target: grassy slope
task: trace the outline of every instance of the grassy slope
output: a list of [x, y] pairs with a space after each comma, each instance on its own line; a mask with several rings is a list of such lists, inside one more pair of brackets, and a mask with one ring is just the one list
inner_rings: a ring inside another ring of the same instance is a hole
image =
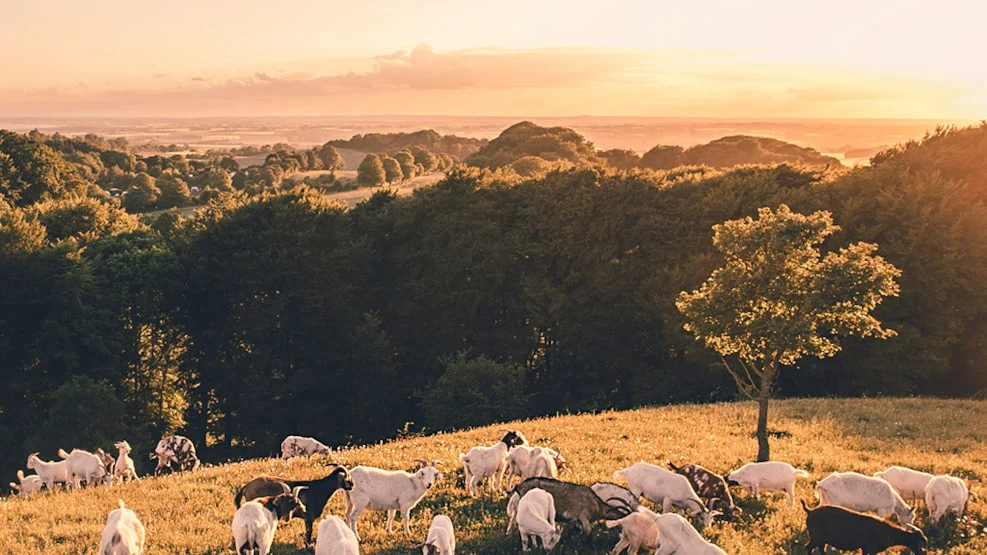
[[[950, 473], [965, 477], [986, 498], [983, 481], [987, 475], [987, 402], [916, 399], [872, 400], [793, 400], [774, 403], [771, 428], [791, 435], [773, 440], [773, 459], [785, 460], [811, 472], [811, 481], [798, 481], [798, 496], [813, 500], [811, 483], [838, 469], [872, 473], [894, 463], [938, 473]], [[326, 474], [319, 461], [297, 459], [286, 463], [269, 458], [208, 468], [191, 475], [142, 480], [133, 484], [75, 492], [61, 492], [5, 501], [0, 512], [0, 553], [95, 553], [106, 514], [121, 497], [138, 513], [148, 529], [148, 554], [230, 553], [233, 491], [241, 484], [260, 473], [275, 473], [296, 478], [310, 478]], [[515, 424], [532, 442], [561, 448], [573, 470], [564, 479], [585, 483], [611, 479], [612, 472], [639, 460], [693, 462], [723, 472], [753, 458], [756, 446], [750, 435], [757, 411], [753, 403], [683, 406], [541, 419]], [[506, 501], [488, 496], [471, 500], [462, 491], [462, 472], [454, 464], [457, 454], [474, 445], [496, 442], [503, 425], [455, 433], [416, 438], [339, 452], [337, 460], [349, 465], [361, 463], [390, 468], [411, 468], [413, 458], [444, 459], [447, 477], [412, 513], [412, 536], [383, 533], [383, 513], [365, 512], [360, 521], [363, 554], [404, 553], [423, 538], [432, 513], [445, 512], [453, 518], [461, 553], [519, 553], [518, 536], [504, 537]], [[717, 523], [705, 533], [730, 554], [805, 553], [804, 517], [801, 508], [790, 508], [782, 495], [753, 500], [737, 492], [737, 502], [747, 513], [740, 525]], [[987, 552], [987, 501], [971, 502], [965, 521], [931, 528], [923, 511], [915, 522], [929, 534], [932, 553], [970, 554]], [[615, 542], [615, 532], [598, 525], [592, 548], [579, 537], [564, 538], [555, 553], [605, 553]], [[301, 553], [303, 524], [296, 519], [277, 533], [273, 554]], [[326, 513], [343, 514], [343, 501], [340, 495], [331, 501]]]

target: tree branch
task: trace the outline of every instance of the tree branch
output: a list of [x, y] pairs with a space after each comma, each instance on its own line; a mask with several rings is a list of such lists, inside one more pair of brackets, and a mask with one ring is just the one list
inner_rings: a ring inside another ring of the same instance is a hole
[[746, 398], [753, 400], [757, 398], [756, 394], [758, 390], [757, 386], [754, 382], [747, 367], [738, 359], [746, 374], [747, 379], [745, 380], [729, 365], [725, 358], [721, 355], [721, 359], [724, 366], [735, 382], [738, 387], [738, 389]]

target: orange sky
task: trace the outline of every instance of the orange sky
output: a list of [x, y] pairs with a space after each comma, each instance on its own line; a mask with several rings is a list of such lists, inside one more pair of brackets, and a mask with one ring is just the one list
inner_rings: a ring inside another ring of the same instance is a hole
[[151, 2], [140, 0], [98, 0], [93, 4], [66, 0], [0, 3], [0, 116], [137, 116], [423, 114], [534, 116], [603, 115], [752, 117], [845, 117], [979, 119], [987, 117], [987, 65], [980, 59], [987, 50], [987, 2], [883, 0], [818, 2], [758, 0], [683, 2], [612, 0], [606, 2], [503, 0], [496, 3], [443, 0], [415, 2], [374, 0], [360, 2], [227, 0]]

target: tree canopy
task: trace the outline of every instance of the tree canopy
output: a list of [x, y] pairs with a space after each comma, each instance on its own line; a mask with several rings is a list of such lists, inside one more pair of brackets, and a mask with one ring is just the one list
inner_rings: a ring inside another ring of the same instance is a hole
[[723, 357], [736, 356], [742, 369], [732, 369], [731, 374], [742, 392], [761, 401], [762, 416], [758, 426], [759, 449], [758, 460], [768, 460], [767, 427], [767, 404], [779, 366], [792, 366], [805, 356], [832, 357], [840, 350], [839, 338], [851, 336], [885, 339], [895, 336], [894, 330], [884, 328], [872, 313], [886, 296], [897, 296], [899, 289], [896, 279], [902, 274], [895, 266], [875, 254], [877, 245], [861, 241], [822, 256], [818, 247], [838, 229], [829, 212], [821, 211], [806, 215], [795, 213], [782, 203], [775, 212], [768, 208], [759, 208], [757, 220], [749, 217], [714, 226], [713, 246], [724, 256], [724, 265], [714, 271], [697, 291], [681, 293], [675, 303], [685, 318], [685, 329]]

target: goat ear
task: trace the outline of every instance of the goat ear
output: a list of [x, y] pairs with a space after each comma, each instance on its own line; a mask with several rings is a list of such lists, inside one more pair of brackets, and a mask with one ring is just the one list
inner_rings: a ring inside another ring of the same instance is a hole
[[440, 460], [433, 460], [430, 466], [436, 467], [437, 466], [443, 466], [443, 462]]

